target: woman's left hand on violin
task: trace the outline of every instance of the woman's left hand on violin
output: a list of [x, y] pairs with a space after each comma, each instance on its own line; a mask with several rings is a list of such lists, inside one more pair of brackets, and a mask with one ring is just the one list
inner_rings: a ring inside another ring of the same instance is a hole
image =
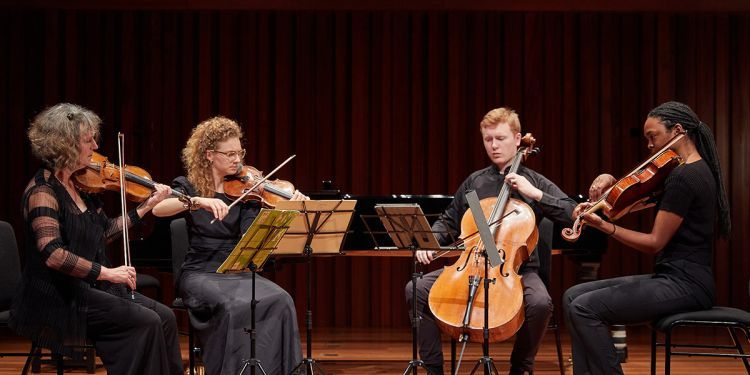
[[295, 191], [290, 200], [293, 201], [309, 200], [310, 198], [302, 193], [298, 190], [295, 190]]
[[150, 210], [160, 202], [169, 197], [172, 193], [172, 188], [166, 185], [162, 184], [155, 183], [154, 186], [154, 191], [145, 202], [144, 205], [146, 207]]
[[608, 232], [606, 227], [608, 222], [604, 221], [600, 216], [594, 213], [588, 213], [583, 216], [583, 220], [586, 224], [599, 230], [604, 232]]
[[534, 186], [524, 177], [515, 173], [509, 173], [505, 178], [505, 182], [510, 185], [510, 187], [518, 191], [522, 195], [527, 198], [537, 201], [541, 200], [543, 196], [543, 192], [539, 189]]

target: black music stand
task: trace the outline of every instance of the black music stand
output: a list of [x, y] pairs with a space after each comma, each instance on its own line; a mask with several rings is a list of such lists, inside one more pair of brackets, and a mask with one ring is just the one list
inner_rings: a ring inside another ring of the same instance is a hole
[[312, 256], [314, 252], [318, 254], [339, 254], [354, 211], [356, 200], [321, 200], [319, 201], [282, 201], [277, 203], [276, 208], [292, 209], [302, 213], [292, 223], [284, 238], [279, 245], [279, 250], [277, 254], [302, 254], [306, 257], [307, 269], [306, 351], [306, 357], [292, 370], [293, 374], [304, 368], [308, 375], [313, 375], [316, 368], [320, 373], [325, 374], [318, 364], [312, 357], [312, 310], [311, 306], [312, 294]]
[[[475, 374], [481, 367], [485, 375], [494, 374], [498, 375], [499, 373], [489, 353], [489, 288], [490, 284], [494, 284], [495, 280], [488, 280], [488, 272], [490, 265], [494, 266], [502, 266], [505, 262], [504, 256], [500, 256], [495, 244], [494, 238], [488, 224], [483, 212], [476, 192], [472, 190], [465, 194], [478, 230], [485, 248], [482, 253], [485, 259], [484, 264], [484, 300], [486, 308], [484, 310], [483, 335], [483, 355], [476, 363], [470, 374]], [[468, 342], [468, 336], [464, 337]], [[459, 370], [457, 366], [456, 373]], [[470, 304], [467, 309], [471, 308]]]
[[[419, 204], [383, 204], [375, 206], [375, 210], [389, 236], [397, 249], [410, 249], [412, 260], [412, 314], [411, 318], [412, 334], [412, 358], [403, 374], [405, 375], [411, 372], [416, 375], [418, 367], [425, 367], [424, 362], [418, 358], [417, 345], [420, 319], [417, 309], [417, 294], [416, 287], [417, 279], [422, 277], [423, 273], [417, 271], [416, 252], [420, 250], [430, 250], [437, 251], [453, 249], [440, 247], [435, 235], [443, 232], [433, 232]], [[364, 222], [375, 242], [374, 234]]]
[[239, 374], [242, 375], [249, 366], [250, 374], [255, 375], [256, 366], [262, 374], [266, 375], [260, 361], [256, 358], [255, 345], [256, 336], [255, 325], [255, 310], [258, 302], [255, 298], [256, 294], [256, 274], [277, 246], [279, 242], [288, 229], [293, 219], [298, 216], [299, 212], [295, 211], [269, 210], [263, 208], [228, 257], [217, 270], [216, 273], [239, 272], [245, 272], [249, 270], [252, 274], [251, 327], [244, 330], [250, 334], [251, 350], [250, 359], [243, 359], [243, 365]]

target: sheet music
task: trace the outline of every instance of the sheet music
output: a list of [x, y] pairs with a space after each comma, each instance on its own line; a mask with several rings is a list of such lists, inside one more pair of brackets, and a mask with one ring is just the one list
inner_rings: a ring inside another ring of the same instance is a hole
[[276, 203], [277, 209], [294, 210], [301, 212], [290, 225], [286, 234], [279, 244], [275, 254], [302, 254], [308, 237], [309, 229], [306, 225], [313, 224], [316, 213], [320, 213], [316, 231], [312, 240], [311, 247], [316, 254], [339, 254], [345, 235], [348, 230], [357, 200], [309, 200], [307, 201], [281, 201]]
[[225, 273], [229, 271], [243, 271], [249, 266], [251, 262], [260, 270], [262, 266], [271, 254], [276, 248], [282, 238], [289, 228], [290, 223], [299, 215], [299, 211], [287, 210], [273, 210], [261, 209], [258, 215], [227, 258], [216, 271], [218, 273]]
[[380, 217], [384, 227], [393, 241], [397, 248], [408, 248], [412, 243], [412, 233], [417, 246], [422, 249], [428, 249], [437, 250], [444, 249], [438, 242], [421, 208], [418, 204], [380, 204], [375, 206], [376, 211]]

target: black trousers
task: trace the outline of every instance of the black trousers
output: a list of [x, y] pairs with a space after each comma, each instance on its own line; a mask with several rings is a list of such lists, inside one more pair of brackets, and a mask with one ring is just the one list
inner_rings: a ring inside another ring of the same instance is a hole
[[[534, 269], [528, 269], [521, 273], [524, 290], [525, 321], [517, 333], [513, 351], [510, 359], [512, 372], [533, 371], [535, 357], [544, 335], [548, 322], [553, 310], [551, 298], [544, 284]], [[417, 306], [418, 312], [422, 319], [419, 328], [419, 353], [422, 360], [429, 366], [442, 366], [444, 359], [442, 349], [441, 334], [428, 305], [428, 298], [430, 289], [444, 269], [440, 269], [424, 275], [421, 279], [417, 279]], [[410, 310], [412, 306], [412, 284], [410, 280], [405, 289], [406, 299]]]
[[96, 350], [109, 374], [168, 374], [177, 375], [183, 372], [181, 355], [178, 340], [175, 314], [166, 306], [136, 292], [134, 300], [126, 299], [95, 289], [90, 289], [86, 296], [88, 305], [87, 324], [88, 336], [94, 343]]
[[634, 324], [648, 322], [665, 315], [686, 311], [708, 308], [696, 298], [696, 293], [679, 280], [667, 275], [651, 274], [628, 276], [595, 281], [579, 284], [568, 289], [563, 295], [563, 312], [568, 330], [571, 336], [574, 374], [623, 374], [610, 332], [609, 324]]

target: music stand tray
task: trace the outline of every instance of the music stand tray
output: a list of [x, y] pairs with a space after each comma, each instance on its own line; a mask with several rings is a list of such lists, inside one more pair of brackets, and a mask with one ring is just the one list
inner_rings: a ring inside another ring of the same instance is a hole
[[258, 215], [229, 255], [217, 270], [216, 273], [239, 272], [246, 272], [252, 264], [257, 271], [261, 270], [264, 263], [275, 249], [295, 218], [299, 215], [299, 211], [287, 210], [275, 210], [261, 209]]

